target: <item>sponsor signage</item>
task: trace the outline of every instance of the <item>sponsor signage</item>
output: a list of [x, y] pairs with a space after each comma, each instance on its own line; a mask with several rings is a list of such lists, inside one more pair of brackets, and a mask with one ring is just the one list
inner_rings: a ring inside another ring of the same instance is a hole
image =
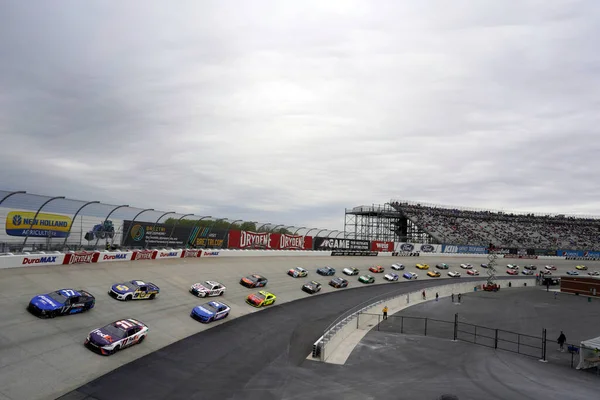
[[23, 258], [22, 265], [44, 264], [55, 264], [60, 262], [58, 260], [57, 262], [58, 256], [31, 256], [27, 257], [27, 256]]
[[393, 252], [394, 250], [394, 242], [376, 241], [372, 241], [371, 244], [371, 251], [384, 252]]
[[166, 258], [179, 258], [180, 256], [180, 251], [158, 251], [157, 254], [156, 258], [161, 258], [159, 259]]
[[202, 252], [202, 257], [214, 257], [219, 256], [219, 251], [215, 251], [205, 250], [203, 251]]
[[143, 260], [148, 260], [155, 259], [158, 252], [157, 250], [137, 250], [132, 252], [132, 261]]
[[114, 253], [110, 252], [112, 253], [100, 253], [100, 255], [98, 259], [98, 262], [111, 262], [126, 261], [130, 261], [132, 253], [130, 252], [122, 252]]
[[62, 264], [67, 265], [78, 264], [91, 263], [95, 263], [99, 260], [100, 252], [87, 252], [83, 251], [85, 252], [66, 253]]
[[335, 250], [339, 249], [348, 250], [358, 250], [369, 251], [371, 250], [370, 241], [366, 240], [346, 239], [327, 238], [319, 237], [315, 237], [313, 240], [314, 250]]
[[11, 236], [50, 237], [62, 238], [67, 237], [72, 221], [70, 217], [65, 215], [44, 213], [39, 213], [34, 220], [35, 212], [23, 211], [10, 211], [7, 215], [5, 225], [6, 234]]
[[429, 253], [434, 252], [435, 248], [436, 247], [430, 244], [423, 244], [419, 246], [419, 251], [422, 252]]
[[200, 227], [178, 226], [134, 221], [124, 220], [123, 232], [129, 231], [129, 235], [122, 240], [122, 246], [127, 247], [151, 247], [149, 248], [164, 247], [183, 248], [187, 247], [208, 248], [219, 248], [227, 246], [227, 230], [212, 230], [208, 227]]
[[196, 258], [201, 256], [202, 252], [202, 250], [200, 249], [186, 249], [185, 251], [184, 249], [181, 255], [182, 258]]
[[571, 260], [588, 261], [596, 261], [600, 260], [600, 257], [565, 257], [566, 260]]
[[331, 252], [331, 256], [377, 256], [379, 252], [375, 251], [374, 251], [352, 250], [332, 250]]
[[458, 245], [442, 245], [442, 253], [447, 253], [470, 254], [485, 254], [488, 252], [486, 246]]
[[261, 249], [284, 250], [308, 250], [312, 249], [313, 243], [313, 238], [305, 236], [284, 234], [279, 233], [259, 232], [243, 231], [233, 230], [229, 232], [228, 243], [229, 248], [246, 249]]
[[557, 250], [555, 255], [565, 257], [569, 257], [590, 258], [600, 258], [600, 251], [568, 250]]
[[505, 254], [504, 253], [503, 258], [522, 259], [536, 259], [539, 257], [536, 255], [531, 255], [523, 254], [525, 255], [513, 254]]
[[415, 245], [410, 243], [395, 243], [394, 250], [396, 252], [413, 252], [415, 249]]

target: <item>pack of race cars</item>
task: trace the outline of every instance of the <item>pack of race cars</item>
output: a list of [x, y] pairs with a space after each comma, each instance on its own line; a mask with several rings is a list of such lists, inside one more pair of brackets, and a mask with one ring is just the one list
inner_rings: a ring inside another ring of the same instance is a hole
[[[84, 342], [87, 348], [99, 354], [110, 355], [120, 350], [143, 342], [149, 331], [148, 326], [136, 319], [126, 318], [112, 322], [89, 333]], [[26, 307], [30, 313], [41, 318], [54, 318], [58, 316], [81, 313], [94, 309], [97, 299], [86, 290], [65, 288], [48, 293], [34, 296]], [[155, 283], [140, 280], [132, 280], [111, 285], [107, 295], [117, 300], [126, 302], [134, 300], [153, 300], [159, 297], [160, 289]], [[358, 276], [357, 281], [364, 284], [375, 284], [375, 274], [383, 274], [384, 281], [397, 282], [402, 278], [406, 280], [417, 280], [418, 273], [406, 271], [403, 264], [394, 263], [390, 267], [391, 271], [385, 274], [385, 268], [379, 264], [369, 267], [367, 273], [361, 275], [357, 267], [346, 267], [341, 272], [348, 276]], [[251, 274], [240, 279], [239, 284], [250, 289], [263, 288], [257, 292], [249, 294], [244, 301], [249, 305], [258, 308], [275, 305], [276, 295], [264, 289], [268, 283], [268, 279], [260, 274]], [[212, 300], [191, 309], [190, 317], [202, 323], [209, 323], [226, 318], [230, 313], [232, 307], [221, 301]], [[202, 298], [223, 296], [227, 289], [222, 283], [212, 280], [192, 284], [188, 291], [195, 296]], [[318, 275], [331, 278], [327, 284], [336, 289], [349, 287], [348, 279], [336, 276], [336, 268], [327, 266], [315, 269]], [[415, 264], [417, 270], [427, 270], [428, 277], [441, 277], [441, 270], [448, 270], [447, 275], [452, 278], [461, 278], [461, 273], [457, 270], [450, 270], [450, 266], [444, 263], [435, 265], [437, 270], [430, 269], [428, 264]], [[302, 285], [300, 289], [306, 293], [313, 294], [320, 292], [323, 284], [315, 280], [310, 280]], [[287, 270], [287, 275], [295, 279], [308, 277], [309, 271], [301, 266]], [[460, 268], [466, 270], [467, 275], [476, 276], [480, 273], [470, 264], [460, 264]], [[525, 265], [521, 271], [522, 275], [534, 275], [538, 268], [533, 265]], [[518, 275], [521, 267], [515, 264], [508, 264], [506, 272], [511, 275]], [[550, 275], [558, 269], [552, 265], [547, 265], [536, 273]], [[573, 271], [567, 271], [567, 275], [578, 275], [580, 271], [587, 271], [587, 266], [577, 265]], [[600, 276], [599, 271], [589, 271], [589, 276]], [[481, 264], [481, 268], [488, 268], [487, 264]], [[404, 271], [401, 275], [392, 271]]]

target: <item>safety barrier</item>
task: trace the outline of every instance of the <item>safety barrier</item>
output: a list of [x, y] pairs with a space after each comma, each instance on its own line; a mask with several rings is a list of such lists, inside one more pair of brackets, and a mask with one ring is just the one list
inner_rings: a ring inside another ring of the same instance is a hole
[[[367, 313], [376, 307], [380, 307], [384, 302], [390, 315], [411, 306], [431, 299], [431, 291], [437, 292], [440, 298], [447, 297], [461, 293], [468, 293], [480, 290], [484, 280], [470, 280], [472, 281], [436, 286], [424, 290], [430, 292], [426, 299], [422, 299], [421, 289], [409, 292], [389, 294], [384, 298], [370, 300], [370, 304], [362, 304], [348, 311], [328, 327], [323, 335], [313, 344], [312, 357], [321, 361], [326, 361], [331, 356], [344, 340], [348, 338], [353, 332], [360, 328], [357, 323], [358, 315]], [[506, 278], [496, 280], [501, 288], [535, 286], [535, 278], [522, 278], [516, 279]], [[366, 327], [365, 334], [375, 325], [363, 320]], [[398, 292], [406, 290], [401, 288]]]
[[65, 253], [57, 252], [26, 253], [17, 255], [8, 253], [0, 256], [0, 269], [35, 266], [44, 266], [70, 264], [83, 264], [107, 262], [117, 262], [187, 258], [244, 257], [301, 257], [330, 256], [331, 251], [276, 250], [222, 250], [200, 249], [153, 249], [151, 250], [111, 251], [92, 251], [70, 252]]

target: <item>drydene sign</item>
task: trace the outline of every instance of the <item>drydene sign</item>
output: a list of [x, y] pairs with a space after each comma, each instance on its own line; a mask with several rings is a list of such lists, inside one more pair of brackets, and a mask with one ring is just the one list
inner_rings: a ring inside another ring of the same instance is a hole
[[43, 213], [39, 213], [36, 218], [35, 212], [21, 211], [10, 211], [7, 215], [5, 225], [6, 233], [11, 236], [50, 237], [66, 237], [70, 229], [72, 221], [70, 217], [64, 215]]

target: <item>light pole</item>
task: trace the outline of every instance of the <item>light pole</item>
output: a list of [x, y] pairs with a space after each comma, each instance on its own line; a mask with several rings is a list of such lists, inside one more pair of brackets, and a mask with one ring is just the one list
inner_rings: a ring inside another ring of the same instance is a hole
[[[104, 229], [104, 227], [107, 222], [109, 217], [117, 210], [121, 208], [127, 208], [130, 206], [128, 205], [121, 205], [112, 209], [106, 217], [101, 227], [101, 229]], [[94, 248], [96, 248], [100, 238], [98, 235], [97, 238]]]
[[302, 227], [298, 228], [296, 231], [295, 230], [293, 234], [296, 235], [298, 232], [299, 231], [302, 229], [306, 229], [306, 227]]
[[156, 211], [152, 208], [147, 208], [149, 209], [140, 210], [142, 211], [138, 212], [130, 222], [126, 234], [123, 236], [122, 241], [123, 246], [129, 235], [134, 223], [138, 216], [145, 212], [150, 211]]
[[[161, 219], [165, 216], [171, 214], [176, 214], [175, 210], [171, 212], [168, 212], [164, 213], [160, 216], [158, 218], [153, 225], [152, 230], [153, 233], [154, 231], [156, 226], [160, 220]], [[148, 246], [148, 233], [150, 232], [146, 232], [145, 235], [145, 247], [143, 248], [147, 248]]]
[[167, 242], [167, 247], [169, 247], [171, 238], [176, 227], [181, 220], [186, 217], [194, 215], [193, 213], [189, 213], [191, 214], [186, 214], [179, 218], [174, 224], [168, 239]]
[[16, 191], [12, 192], [3, 197], [0, 201], [0, 205], [7, 199], [12, 196], [18, 194], [26, 194], [26, 191]]
[[320, 228], [313, 228], [309, 230], [308, 230], [306, 234], [303, 236], [308, 236], [309, 233], [314, 230], [318, 230]]
[[272, 224], [269, 222], [267, 223], [266, 223], [257, 228], [257, 232], [260, 232], [260, 229], [265, 226], [268, 225]]
[[198, 219], [192, 228], [190, 232], [190, 234], [187, 241], [186, 248], [188, 248], [189, 247], [191, 242], [196, 240], [197, 235], [193, 240], [192, 238], [198, 225], [203, 219], [212, 218], [212, 216], [202, 216], [202, 217]]
[[[339, 232], [335, 237], [335, 238], [339, 238], [337, 237], [341, 234], [345, 234], [345, 232], [343, 231], [339, 231]], [[345, 238], [345, 235], [344, 236]]]
[[74, 223], [76, 218], [82, 209], [91, 204], [96, 204], [101, 202], [98, 201], [90, 201], [81, 206], [72, 217], [72, 221], [70, 225], [64, 241], [63, 244], [63, 249], [65, 248], [67, 241], [68, 237], [69, 237]]
[[280, 227], [284, 227], [286, 225], [281, 224], [280, 225], [276, 225], [268, 231], [271, 231], [269, 232], [274, 233], [276, 228]]
[[328, 230], [329, 229], [323, 229], [318, 232], [317, 233], [315, 236], [315, 237], [319, 237], [319, 235], [320, 233]]
[[329, 238], [331, 235], [332, 234], [335, 232], [341, 232], [338, 230], [334, 230], [330, 232], [329, 233], [326, 237]]
[[65, 199], [65, 196], [56, 196], [58, 197], [53, 197], [44, 202], [38, 209], [32, 220], [26, 236], [22, 244], [22, 252], [29, 237], [31, 231], [36, 221], [37, 217], [44, 206], [52, 201], [59, 199]]
[[243, 222], [243, 220], [236, 220], [232, 222], [231, 222], [228, 227], [224, 236], [223, 241], [221, 245], [221, 249], [225, 243], [225, 240], [228, 239], [228, 236], [231, 229], [233, 225], [237, 222]]

